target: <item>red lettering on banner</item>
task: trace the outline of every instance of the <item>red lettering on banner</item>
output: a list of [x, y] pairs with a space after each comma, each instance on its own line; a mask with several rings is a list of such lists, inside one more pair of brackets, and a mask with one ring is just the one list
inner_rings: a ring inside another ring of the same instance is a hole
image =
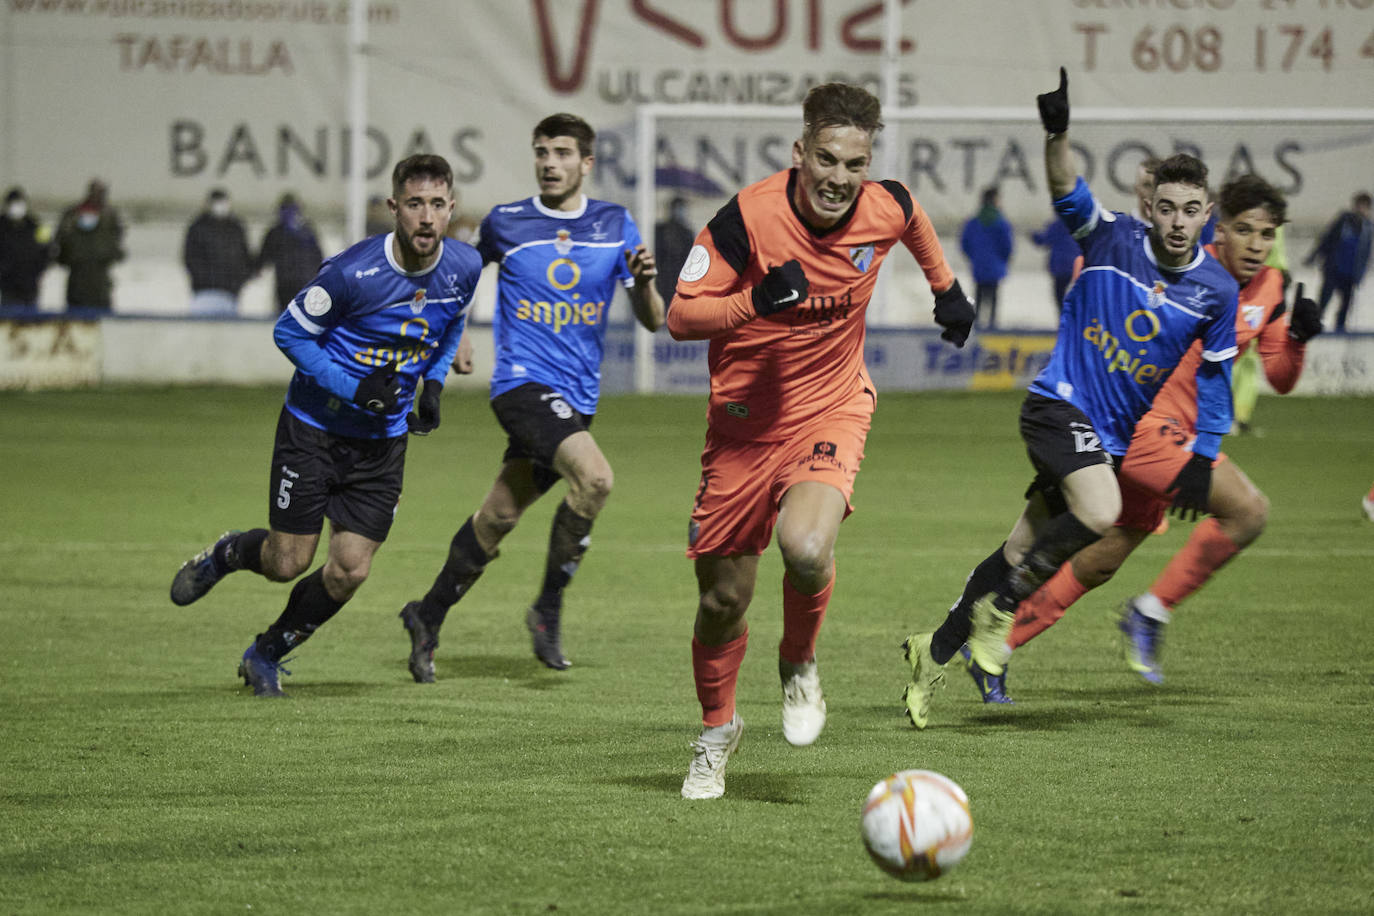
[[[577, 17], [571, 51], [561, 56], [549, 0], [532, 0], [546, 82], [555, 92], [572, 93], [581, 89], [586, 79], [593, 41], [600, 10], [600, 0], [583, 0]], [[802, 41], [807, 49], [818, 52], [823, 46], [822, 0], [773, 0], [773, 15], [768, 33], [755, 36], [743, 34], [737, 26], [737, 10], [744, 8], [740, 0], [716, 0], [719, 25], [724, 43], [746, 52], [766, 51], [779, 47], [789, 34], [789, 13], [797, 2], [805, 3], [801, 18]], [[866, 37], [861, 33], [883, 14], [883, 2], [875, 0], [838, 21], [839, 42], [848, 50], [866, 54], [881, 53], [882, 37]], [[670, 16], [647, 0], [631, 0], [630, 11], [638, 19], [656, 31], [693, 48], [706, 48], [709, 43], [705, 34]], [[900, 53], [912, 53], [917, 45], [911, 38], [902, 37], [899, 43]], [[913, 0], [900, 0], [904, 7]]]
[[[854, 52], [881, 53], [883, 43], [881, 38], [860, 38], [857, 33], [858, 27], [875, 18], [882, 16], [884, 4], [880, 0], [845, 17], [841, 26], [841, 39], [846, 48]], [[900, 43], [900, 53], [911, 53], [915, 48], [915, 42], [902, 36]], [[901, 0], [902, 7], [908, 5], [912, 0]]]
[[591, 43], [590, 38], [597, 19], [599, 0], [583, 0], [571, 70], [566, 76], [559, 72], [556, 48], [548, 8], [548, 0], [535, 0], [535, 11], [539, 32], [540, 46], [546, 77], [551, 88], [556, 92], [571, 93], [580, 88], [584, 80]]
[[721, 24], [727, 39], [736, 46], [746, 50], [759, 50], [773, 47], [778, 44], [786, 30], [788, 0], [774, 0], [774, 22], [772, 32], [762, 37], [749, 37], [742, 34], [736, 29], [733, 16], [735, 0], [721, 0]]
[[631, 7], [632, 11], [647, 23], [656, 27], [673, 37], [692, 47], [700, 48], [705, 46], [706, 42], [702, 35], [683, 24], [671, 18], [664, 13], [651, 7], [648, 0], [632, 0]]

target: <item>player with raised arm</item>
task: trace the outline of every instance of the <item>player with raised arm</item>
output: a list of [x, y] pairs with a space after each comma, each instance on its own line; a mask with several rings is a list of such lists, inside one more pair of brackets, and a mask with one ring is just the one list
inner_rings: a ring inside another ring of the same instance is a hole
[[539, 121], [532, 134], [537, 195], [495, 207], [482, 221], [476, 245], [484, 262], [500, 264], [494, 328], [495, 366], [491, 381], [491, 407], [509, 439], [500, 469], [480, 508], [466, 519], [451, 540], [448, 556], [427, 594], [405, 605], [399, 614], [412, 642], [408, 668], [418, 683], [435, 680], [434, 655], [441, 627], [450, 608], [469, 591], [527, 509], [561, 478], [568, 482], [568, 493], [555, 510], [541, 589], [525, 616], [537, 659], [558, 671], [571, 666], [561, 647], [561, 615], [564, 592], [590, 544], [590, 532], [612, 489], [612, 469], [589, 431], [599, 398], [607, 310], [618, 287], [626, 288], [636, 320], [651, 332], [663, 325], [665, 308], [654, 284], [656, 266], [629, 212], [619, 205], [586, 197], [581, 185], [593, 167], [595, 132], [582, 118], [561, 112]]
[[782, 729], [786, 741], [800, 747], [816, 741], [827, 717], [815, 659], [816, 640], [833, 590], [834, 548], [840, 524], [852, 509], [850, 501], [877, 396], [864, 363], [865, 315], [882, 261], [899, 241], [917, 259], [935, 296], [935, 320], [945, 328], [942, 336], [962, 347], [973, 325], [974, 308], [957, 284], [927, 215], [900, 181], [868, 181], [874, 137], [882, 127], [880, 102], [861, 87], [832, 83], [811, 88], [803, 104], [803, 134], [792, 146], [792, 166], [740, 191], [701, 231], [682, 271], [667, 319], [675, 339], [708, 339], [711, 388], [702, 472], [690, 523], [687, 555], [694, 560], [699, 593], [692, 644], [693, 672], [704, 723], [681, 792], [686, 799], [709, 799], [724, 794], [724, 768], [740, 740], [743, 724], [735, 709], [736, 684], [748, 637], [745, 615], [754, 591], [759, 560], [775, 528], [785, 570], [782, 584], [783, 632], [778, 662], [783, 694]]
[[305, 572], [314, 557], [325, 517], [332, 523], [325, 564], [295, 584], [283, 613], [244, 651], [238, 672], [259, 696], [282, 696], [280, 660], [337, 613], [367, 578], [373, 556], [388, 535], [401, 493], [408, 431], [423, 435], [439, 427], [441, 389], [462, 335], [465, 315], [480, 275], [481, 259], [470, 246], [444, 237], [454, 207], [452, 169], [442, 157], [422, 153], [400, 161], [393, 170], [389, 207], [395, 219], [394, 231], [365, 239], [324, 262], [314, 280], [291, 301], [273, 329], [276, 344], [296, 366], [277, 427], [269, 494], [269, 528], [229, 532], [181, 567], [171, 585], [172, 602], [185, 606], [203, 597], [225, 574], [242, 569], [285, 583]]
[[1113, 466], [1126, 452], [1134, 427], [1194, 340], [1202, 341], [1201, 364], [1197, 372], [1197, 433], [1189, 459], [1167, 487], [1177, 511], [1204, 511], [1220, 439], [1231, 428], [1230, 365], [1235, 353], [1236, 281], [1196, 242], [1210, 214], [1206, 167], [1194, 157], [1176, 154], [1158, 165], [1151, 201], [1150, 224], [1103, 209], [1076, 170], [1068, 139], [1069, 108], [1066, 72], [1061, 67], [1059, 88], [1036, 98], [1046, 135], [1046, 176], [1054, 207], [1084, 251], [1084, 270], [1065, 298], [1056, 344], [1046, 368], [1034, 379], [1021, 409], [1020, 430], [1036, 475], [1026, 495], [1027, 504], [1007, 539], [970, 573], [961, 596], [936, 632], [909, 636], [903, 644], [912, 679], [903, 694], [908, 717], [918, 729], [926, 726], [934, 687], [943, 680], [944, 665], [967, 641], [973, 662], [990, 675], [1002, 675], [1015, 608], [1072, 556], [1110, 530], [1123, 505]]
[[[1169, 485], [1191, 460], [1198, 413], [1196, 376], [1202, 361], [1202, 344], [1194, 343], [1136, 426], [1119, 473], [1124, 508], [1114, 527], [1100, 540], [1078, 552], [1017, 609], [1009, 644], [1015, 650], [1056, 622], [1079, 597], [1109, 580], [1132, 552], [1158, 526], [1170, 504]], [[1290, 321], [1285, 315], [1283, 272], [1265, 264], [1288, 209], [1283, 193], [1257, 175], [1243, 175], [1223, 185], [1218, 196], [1219, 217], [1214, 244], [1207, 249], [1241, 286], [1235, 324], [1238, 351], [1256, 347], [1268, 382], [1280, 393], [1288, 393], [1298, 381], [1304, 362], [1306, 342], [1321, 331], [1318, 303], [1303, 296], [1303, 284], [1297, 284]], [[1151, 683], [1162, 681], [1158, 658], [1164, 629], [1175, 606], [1203, 585], [1219, 568], [1263, 533], [1269, 502], [1235, 463], [1222, 452], [1214, 462], [1205, 510], [1212, 516], [1202, 520], [1146, 593], [1127, 601], [1120, 623], [1129, 665]], [[971, 660], [968, 667], [986, 702], [1007, 702], [1004, 676], [986, 673]]]

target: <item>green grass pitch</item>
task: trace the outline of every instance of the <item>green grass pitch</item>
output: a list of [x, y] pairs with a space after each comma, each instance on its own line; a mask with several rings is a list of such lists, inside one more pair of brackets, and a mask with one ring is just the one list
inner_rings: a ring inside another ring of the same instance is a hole
[[[289, 663], [288, 701], [256, 701], [233, 675], [241, 651], [280, 611], [288, 588], [238, 573], [190, 609], [174, 608], [166, 593], [177, 566], [226, 528], [262, 526], [279, 389], [183, 388], [8, 394], [0, 415], [4, 524], [0, 540], [0, 912], [169, 913], [819, 914], [956, 913], [1346, 913], [1374, 911], [1374, 528], [1358, 507], [1374, 476], [1374, 399], [1262, 399], [1256, 418], [1263, 437], [1228, 438], [1225, 447], [1273, 501], [1268, 532], [1180, 610], [1167, 634], [1164, 686], [1152, 689], [1123, 665], [1114, 636], [1115, 606], [1150, 582], [1191, 526], [1150, 539], [1118, 576], [1012, 661], [1009, 708], [983, 708], [965, 674], [952, 665], [925, 732], [913, 731], [901, 713], [903, 636], [939, 622], [969, 571], [1009, 530], [1030, 471], [1015, 429], [1020, 394], [883, 395], [838, 553], [839, 578], [818, 651], [831, 721], [813, 748], [793, 749], [781, 739], [775, 657], [781, 622], [777, 551], [764, 557], [738, 699], [747, 729], [721, 801], [686, 803], [678, 795], [699, 723], [688, 650], [696, 589], [683, 549], [704, 427], [704, 398], [607, 397], [594, 430], [616, 471], [616, 486], [564, 611], [569, 672], [547, 671], [532, 657], [522, 615], [537, 586], [555, 496], [536, 505], [444, 629], [435, 686], [411, 682], [398, 608], [427, 589], [457, 525], [481, 501], [504, 444], [481, 392], [450, 392], [439, 432], [411, 442], [407, 486], [393, 531], [358, 596]], [[869, 863], [858, 838], [858, 809], [870, 786], [894, 770], [918, 767], [945, 772], [969, 792], [976, 830], [971, 852], [960, 868], [927, 885], [900, 884]]]

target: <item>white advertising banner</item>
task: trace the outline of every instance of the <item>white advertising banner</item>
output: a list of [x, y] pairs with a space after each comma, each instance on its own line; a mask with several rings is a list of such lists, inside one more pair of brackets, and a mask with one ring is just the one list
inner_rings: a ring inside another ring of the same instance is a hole
[[0, 320], [0, 390], [35, 390], [53, 388], [73, 388], [94, 385], [102, 381], [102, 324], [98, 321], [59, 320], [43, 321], [21, 320]]
[[[295, 190], [316, 212], [341, 212], [350, 160], [348, 4], [342, 0], [0, 0], [0, 184], [19, 183], [47, 207], [77, 199], [90, 176], [110, 184], [112, 203], [194, 211], [212, 185], [228, 186], [242, 207], [266, 209], [282, 191]], [[375, 0], [368, 5], [366, 162], [369, 192], [384, 194], [390, 166], [401, 156], [419, 150], [440, 152], [452, 161], [465, 210], [477, 212], [532, 191], [527, 146], [531, 125], [554, 110], [574, 110], [602, 130], [596, 191], [629, 204], [635, 179], [634, 110], [640, 103], [764, 104], [796, 112], [807, 87], [829, 79], [859, 80], [879, 92], [883, 61], [883, 3], [868, 0]], [[1069, 70], [1075, 108], [1154, 111], [1147, 135], [1128, 121], [1117, 126], [1103, 149], [1138, 140], [1167, 153], [1177, 139], [1158, 110], [1230, 108], [1303, 111], [1367, 109], [1374, 98], [1374, 0], [902, 0], [897, 7], [897, 103], [903, 107], [1016, 107], [1030, 118], [1017, 133], [1034, 184], [1039, 140], [1033, 95], [1053, 87], [1060, 64]], [[1374, 178], [1374, 139], [1367, 123], [1344, 131], [1306, 132], [1300, 123], [1273, 129], [1242, 151], [1235, 142], [1208, 152], [1219, 171], [1254, 165], [1283, 183], [1318, 223]], [[945, 162], [937, 172], [923, 147], [905, 149], [898, 177], [913, 179], [933, 208], [966, 214], [981, 187], [1021, 167], [1001, 132], [976, 126], [962, 132], [942, 126], [934, 139]], [[795, 125], [778, 124], [783, 156]], [[1320, 145], [1321, 164], [1305, 155]]]

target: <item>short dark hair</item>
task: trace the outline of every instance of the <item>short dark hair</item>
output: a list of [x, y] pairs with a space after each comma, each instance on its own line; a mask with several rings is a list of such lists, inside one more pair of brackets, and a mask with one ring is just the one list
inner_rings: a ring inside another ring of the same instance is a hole
[[1178, 153], [1161, 161], [1155, 170], [1154, 183], [1155, 189], [1164, 184], [1177, 183], [1199, 187], [1207, 191], [1208, 168], [1200, 159], [1185, 153]]
[[1353, 203], [1356, 207], [1365, 206], [1370, 206], [1374, 201], [1369, 192], [1358, 192], [1353, 198]]
[[434, 154], [415, 154], [399, 161], [394, 168], [392, 175], [392, 185], [393, 197], [400, 197], [407, 182], [415, 178], [428, 178], [443, 182], [451, 191], [453, 186], [453, 175], [451, 167], [444, 157]]
[[881, 117], [881, 104], [875, 96], [860, 86], [837, 82], [816, 85], [808, 91], [803, 103], [804, 140], [813, 139], [822, 129], [851, 126], [873, 135], [884, 127]]
[[981, 191], [981, 206], [985, 207], [990, 206], [994, 206], [997, 204], [1000, 194], [998, 187], [994, 186], [990, 186]]
[[536, 124], [532, 133], [532, 141], [542, 137], [550, 139], [563, 136], [571, 137], [577, 141], [579, 153], [584, 158], [592, 156], [594, 151], [595, 131], [584, 118], [565, 112], [561, 112], [546, 117]]
[[1233, 218], [1246, 211], [1261, 206], [1268, 211], [1276, 224], [1281, 226], [1286, 220], [1286, 199], [1282, 192], [1263, 178], [1254, 174], [1245, 174], [1225, 183], [1218, 192], [1218, 202], [1221, 218], [1226, 219]]

